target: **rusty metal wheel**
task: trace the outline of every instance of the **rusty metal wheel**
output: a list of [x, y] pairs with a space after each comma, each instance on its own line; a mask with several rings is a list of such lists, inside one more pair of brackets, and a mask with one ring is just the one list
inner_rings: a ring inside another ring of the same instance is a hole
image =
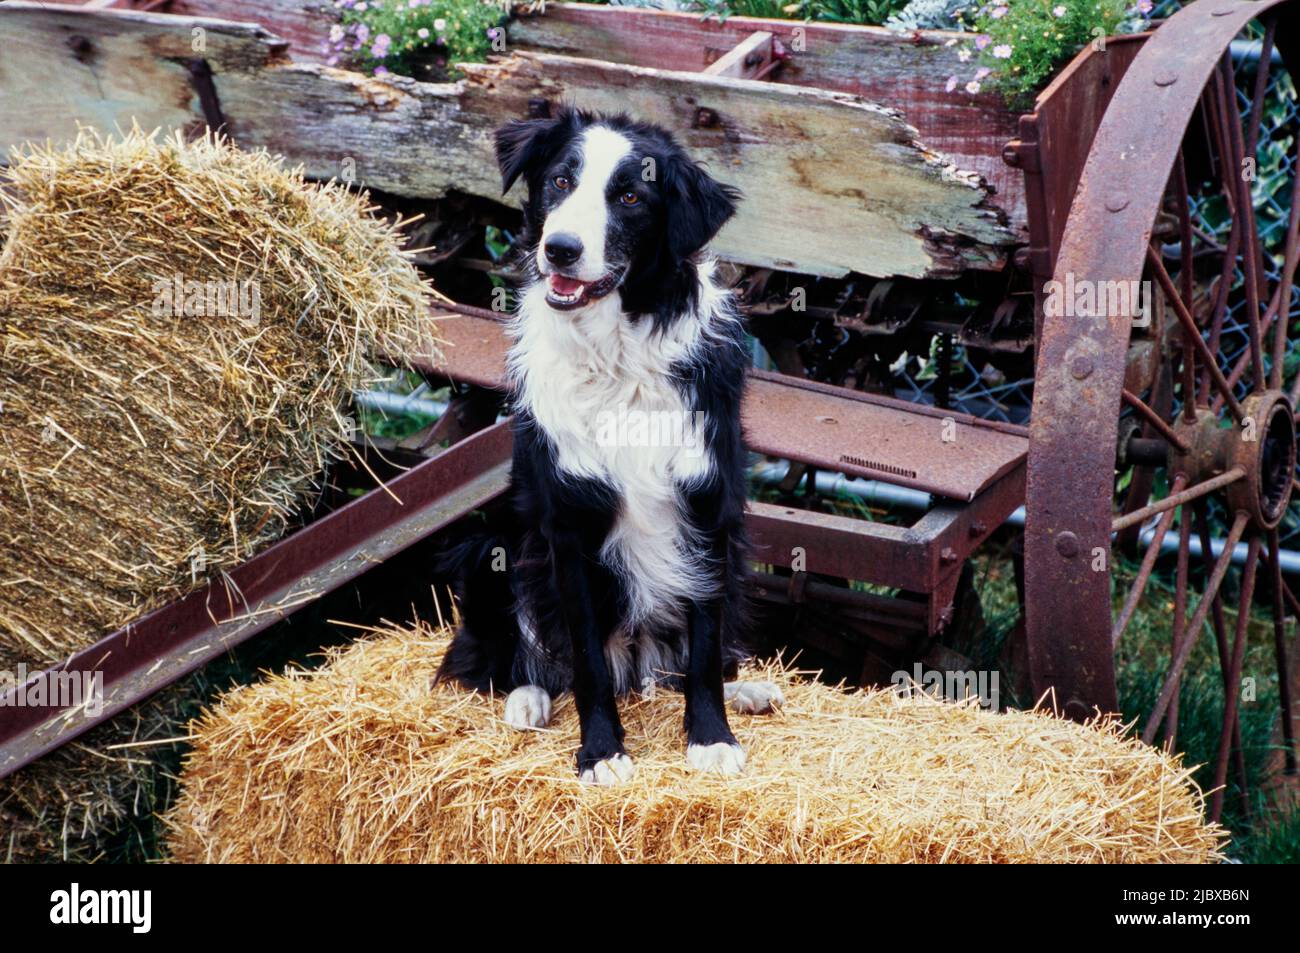
[[[1026, 615], [1031, 681], [1037, 693], [1053, 690], [1056, 704], [1071, 718], [1118, 710], [1114, 658], [1164, 552], [1173, 576], [1170, 648], [1158, 698], [1139, 723], [1145, 741], [1176, 740], [1180, 682], [1192, 651], [1208, 627], [1222, 672], [1224, 706], [1211, 812], [1219, 817], [1229, 765], [1243, 778], [1238, 720], [1242, 663], [1252, 607], [1271, 618], [1288, 771], [1295, 771], [1289, 684], [1293, 644], [1286, 613], [1300, 610], [1282, 575], [1280, 528], [1296, 503], [1296, 409], [1300, 375], [1286, 360], [1300, 315], [1293, 281], [1300, 252], [1300, 211], [1295, 144], [1285, 165], [1287, 212], [1280, 221], [1261, 222], [1253, 172], [1269, 75], [1300, 61], [1300, 0], [1196, 0], [1157, 29], [1124, 75], [1098, 130], [1070, 210], [1039, 342], [1027, 482]], [[1240, 98], [1232, 42], [1248, 36], [1261, 51], [1253, 80]], [[1128, 548], [1138, 563], [1131, 585], [1117, 586], [1113, 560]], [[1218, 209], [1220, 227], [1206, 228], [1206, 209]]]

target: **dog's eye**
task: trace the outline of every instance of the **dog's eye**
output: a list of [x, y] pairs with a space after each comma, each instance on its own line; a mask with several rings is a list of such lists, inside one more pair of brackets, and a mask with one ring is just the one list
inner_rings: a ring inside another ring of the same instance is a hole
[[635, 192], [628, 191], [621, 194], [620, 201], [624, 206], [632, 206], [638, 204], [639, 198]]
[[569, 178], [563, 175], [558, 175], [553, 179], [553, 183], [557, 189], [564, 191], [569, 189], [571, 184]]

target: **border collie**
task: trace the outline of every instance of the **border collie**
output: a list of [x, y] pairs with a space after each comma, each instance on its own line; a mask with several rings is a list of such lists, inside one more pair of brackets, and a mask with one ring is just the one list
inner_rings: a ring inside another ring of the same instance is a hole
[[552, 118], [511, 122], [497, 131], [496, 146], [505, 191], [520, 177], [527, 184], [523, 244], [528, 278], [510, 328], [508, 367], [514, 418], [512, 486], [514, 528], [506, 538], [481, 538], [461, 544], [450, 558], [458, 574], [462, 622], [438, 674], [480, 689], [508, 691], [504, 719], [519, 730], [547, 725], [553, 696], [572, 690], [580, 719], [579, 776], [606, 785], [632, 777], [615, 697], [665, 684], [684, 691], [688, 764], [732, 776], [744, 768], [745, 756], [728, 725], [725, 701], [741, 712], [763, 712], [784, 701], [773, 683], [724, 683], [724, 675], [742, 656], [745, 476], [739, 409], [748, 358], [741, 320], [702, 249], [734, 212], [739, 193], [715, 181], [662, 129], [618, 115], [600, 116], [564, 107]]

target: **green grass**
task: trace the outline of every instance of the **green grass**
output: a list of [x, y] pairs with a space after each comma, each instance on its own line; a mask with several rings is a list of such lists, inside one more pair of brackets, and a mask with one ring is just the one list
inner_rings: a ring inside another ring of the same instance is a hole
[[[1251, 614], [1242, 677], [1254, 679], [1255, 700], [1241, 702], [1239, 713], [1252, 819], [1244, 817], [1236, 781], [1230, 770], [1222, 821], [1233, 835], [1230, 857], [1251, 863], [1295, 863], [1300, 854], [1300, 811], [1278, 812], [1261, 792], [1270, 780], [1266, 772], [1273, 755], [1273, 734], [1278, 718], [1278, 685], [1273, 650], [1271, 617], [1257, 604]], [[1116, 659], [1117, 688], [1123, 718], [1135, 722], [1132, 732], [1140, 733], [1163, 683], [1169, 665], [1173, 592], [1171, 580], [1157, 572], [1122, 640]], [[1189, 658], [1179, 696], [1179, 726], [1175, 745], [1188, 765], [1196, 765], [1195, 780], [1207, 793], [1212, 787], [1222, 722], [1223, 688], [1214, 637], [1208, 624]], [[987, 547], [976, 559], [976, 588], [983, 604], [987, 629], [976, 664], [997, 667], [1003, 645], [1020, 615], [1010, 554]], [[1119, 609], [1136, 573], [1136, 565], [1120, 558], [1114, 570], [1115, 611]], [[1230, 638], [1236, 627], [1235, 595], [1225, 591], [1225, 626]], [[1002, 685], [1014, 685], [1014, 673], [1003, 671]], [[1016, 707], [1025, 707], [1034, 700], [1016, 698]]]

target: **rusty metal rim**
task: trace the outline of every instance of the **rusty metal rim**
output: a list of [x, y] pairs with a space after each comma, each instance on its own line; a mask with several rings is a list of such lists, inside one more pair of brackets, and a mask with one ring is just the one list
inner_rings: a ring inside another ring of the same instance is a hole
[[[503, 421], [469, 438], [280, 541], [210, 584], [133, 622], [7, 692], [0, 705], [0, 777], [4, 777], [196, 669], [207, 662], [501, 494], [507, 486], [511, 441], [508, 422]], [[23, 687], [68, 671], [102, 676], [102, 706], [36, 705], [18, 704]]]
[[[1102, 319], [1045, 316], [1038, 357], [1028, 465], [1026, 556], [1026, 616], [1031, 676], [1036, 693], [1054, 688], [1056, 701], [1070, 717], [1085, 718], [1096, 708], [1115, 712], [1117, 702], [1110, 634], [1112, 623], [1108, 572], [1113, 491], [1112, 475], [1130, 317], [1116, 314]], [[1286, 0], [1200, 0], [1178, 12], [1154, 32], [1124, 76], [1098, 129], [1072, 204], [1053, 278], [1059, 281], [1140, 281], [1153, 225], [1188, 124], [1216, 65], [1245, 24]]]

